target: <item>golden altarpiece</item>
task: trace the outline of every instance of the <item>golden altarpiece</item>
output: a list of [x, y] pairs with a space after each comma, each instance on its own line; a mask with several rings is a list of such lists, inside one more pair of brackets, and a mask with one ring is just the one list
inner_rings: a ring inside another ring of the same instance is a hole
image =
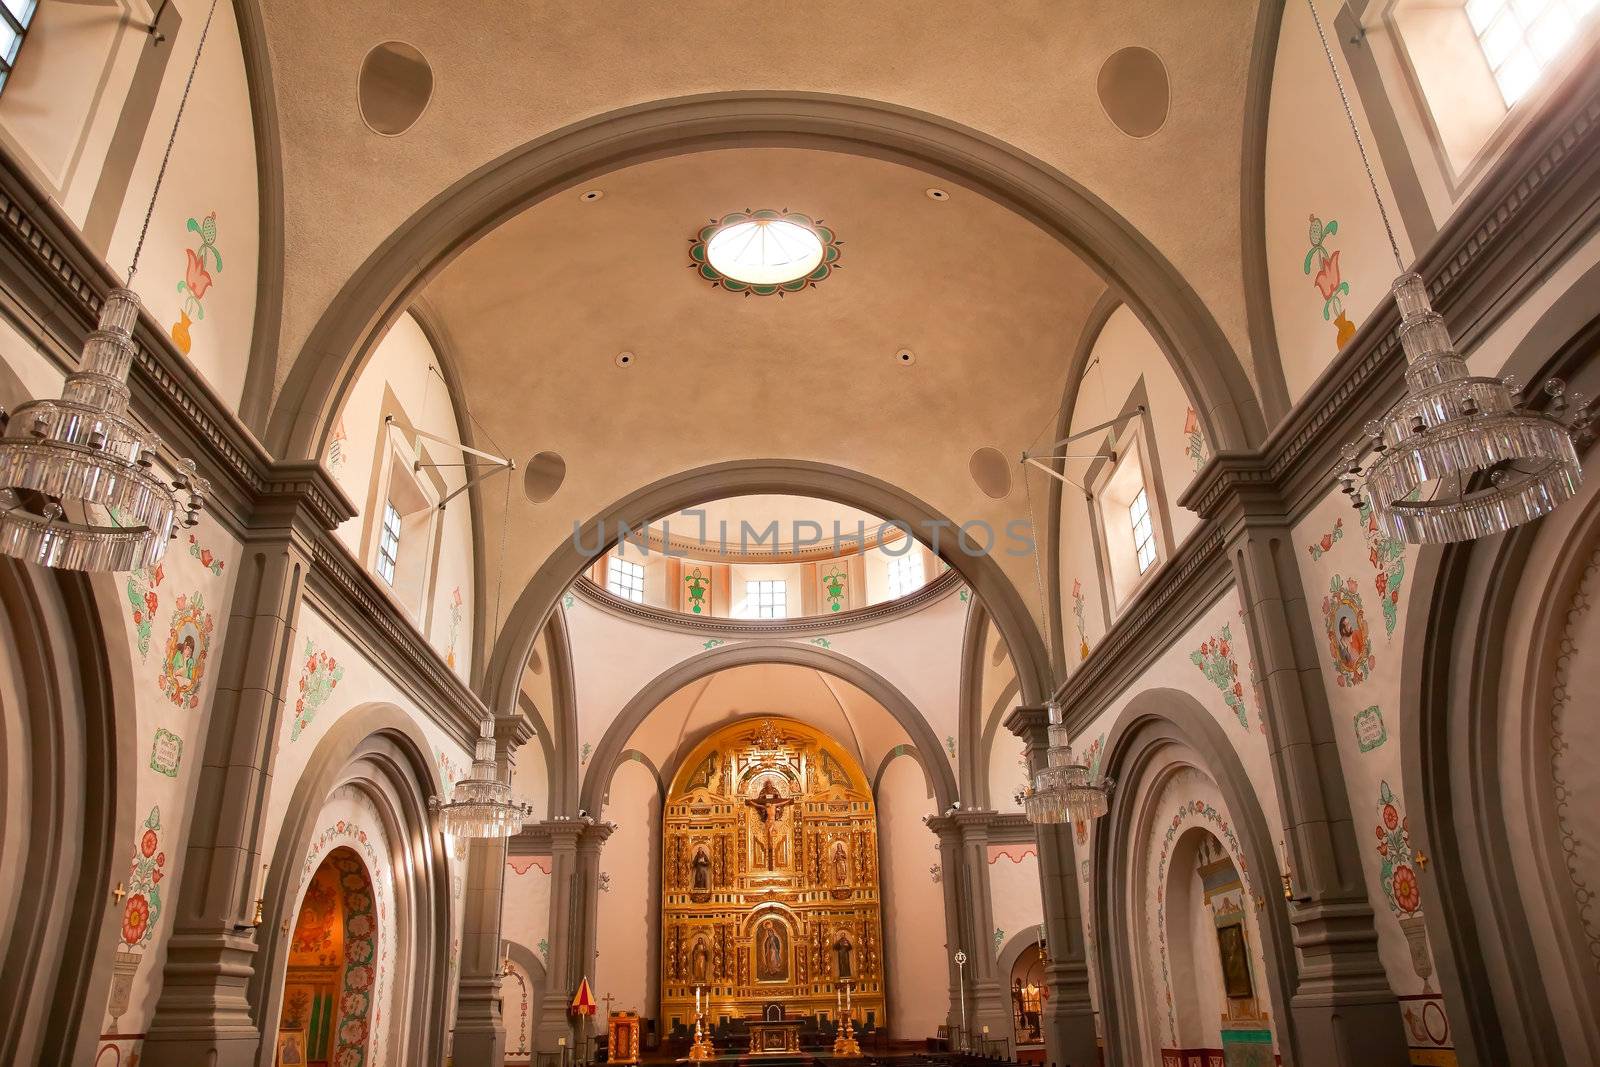
[[885, 1024], [876, 814], [868, 782], [854, 759], [822, 733], [795, 721], [773, 717], [743, 721], [724, 728], [700, 743], [675, 775], [664, 812], [661, 1018], [669, 1026], [694, 1024], [697, 986], [702, 992], [706, 1022], [767, 1017], [778, 1004], [787, 1018], [835, 1017], [840, 982], [851, 984], [854, 1019]]

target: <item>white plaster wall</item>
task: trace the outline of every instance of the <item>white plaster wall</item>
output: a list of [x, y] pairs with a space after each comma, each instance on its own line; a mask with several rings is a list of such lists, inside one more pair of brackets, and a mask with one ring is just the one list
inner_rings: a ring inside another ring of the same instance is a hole
[[523, 945], [536, 955], [548, 969], [549, 963], [549, 904], [551, 884], [550, 857], [510, 857], [505, 876], [502, 921], [502, 936]]
[[896, 1037], [912, 1039], [933, 1035], [944, 1022], [949, 1001], [942, 886], [932, 881], [929, 869], [939, 858], [935, 836], [920, 822], [924, 816], [935, 814], [933, 800], [928, 797], [921, 769], [912, 758], [897, 758], [885, 769], [877, 792], [888, 1000], [888, 1028]]
[[[413, 457], [400, 432], [384, 426], [386, 411], [385, 388], [391, 391], [406, 419], [419, 429], [451, 441], [459, 441], [457, 412], [442, 378], [433, 369], [439, 360], [417, 320], [405, 313], [386, 334], [354, 383], [335, 423], [334, 438], [322, 460], [355, 505], [359, 514], [341, 525], [337, 535], [362, 563], [376, 575], [377, 524], [381, 523], [383, 502], [377, 498], [382, 477], [374, 465], [390, 463], [391, 433], [407, 460]], [[474, 611], [473, 544], [469, 493], [453, 499], [437, 520], [442, 525], [430, 597], [425, 591], [421, 609], [412, 620], [461, 678], [470, 678]], [[462, 462], [462, 455], [447, 447], [429, 445], [426, 460], [442, 464]], [[447, 494], [463, 485], [464, 475], [460, 468], [439, 468]], [[505, 485], [493, 479], [485, 483], [483, 492], [505, 492]], [[494, 479], [517, 478], [516, 472], [505, 472]], [[498, 530], [491, 540], [498, 552]], [[428, 483], [426, 471], [417, 480]]]
[[[1274, 72], [1267, 138], [1265, 214], [1267, 272], [1279, 352], [1291, 402], [1301, 397], [1339, 351], [1334, 323], [1323, 319], [1324, 301], [1313, 281], [1318, 264], [1305, 273], [1311, 215], [1340, 224], [1337, 234], [1324, 241], [1328, 252], [1339, 252], [1339, 272], [1351, 289], [1342, 299], [1347, 318], [1356, 328], [1384, 298], [1398, 272], [1308, 10], [1304, 4], [1289, 4], [1284, 11]], [[1318, 12], [1330, 34], [1340, 4], [1333, 0], [1316, 0]], [[1374, 152], [1374, 171], [1392, 215], [1395, 201]], [[1375, 143], [1358, 98], [1352, 90], [1350, 97], [1368, 145]], [[1355, 84], [1332, 38], [1346, 87]], [[1404, 233], [1396, 230], [1403, 254], [1409, 263], [1411, 253]]]
[[612, 779], [607, 818], [617, 823], [617, 828], [602, 848], [600, 869], [609, 875], [609, 889], [599, 894], [598, 955], [594, 968], [594, 986], [596, 997], [615, 996], [614, 1010], [633, 1010], [648, 1018], [656, 1016], [656, 1005], [649, 1000], [651, 948], [641, 942], [641, 933], [659, 929], [659, 907], [651, 908], [653, 882], [659, 878], [655, 865], [660, 849], [660, 801], [654, 776], [645, 765], [629, 760], [619, 765]]
[[1044, 921], [1036, 845], [1008, 846], [1004, 855], [991, 846], [988, 864], [994, 925], [992, 946], [996, 953], [1017, 934], [1031, 928], [1035, 929]]

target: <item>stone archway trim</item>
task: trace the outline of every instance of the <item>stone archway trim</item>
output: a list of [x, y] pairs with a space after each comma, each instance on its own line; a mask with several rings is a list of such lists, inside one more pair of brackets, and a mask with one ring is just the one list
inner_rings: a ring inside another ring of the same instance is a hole
[[957, 794], [954, 774], [925, 718], [905, 695], [875, 671], [837, 653], [804, 645], [748, 642], [725, 646], [681, 662], [658, 675], [631, 698], [607, 729], [595, 751], [582, 787], [580, 807], [599, 819], [604, 794], [629, 738], [655, 707], [673, 693], [699, 679], [736, 666], [771, 663], [809, 667], [848, 682], [877, 700], [901, 725], [924, 756], [938, 751], [929, 774], [940, 809], [950, 804]]
[[1208, 308], [1152, 244], [1092, 193], [1053, 167], [994, 138], [939, 117], [882, 102], [821, 93], [749, 91], [682, 97], [622, 108], [554, 131], [479, 168], [433, 198], [375, 250], [338, 293], [289, 368], [268, 424], [266, 440], [277, 455], [316, 456], [353, 377], [383, 333], [417, 293], [460, 251], [522, 210], [561, 189], [643, 160], [720, 148], [766, 146], [800, 147], [884, 158], [956, 181], [1010, 209], [1054, 236], [1125, 294], [1200, 404], [1208, 438], [1223, 448], [1248, 447], [1264, 438], [1265, 424], [1247, 373]]
[[[1255, 787], [1222, 728], [1192, 695], [1173, 689], [1150, 689], [1129, 701], [1109, 732], [1102, 767], [1120, 783], [1138, 782], [1162, 749], [1174, 744], [1186, 747], [1199, 758], [1202, 770], [1214, 780], [1238, 830], [1256, 884], [1268, 888], [1259, 918], [1272, 1012], [1284, 1065], [1292, 1067], [1301, 1061], [1290, 1004], [1299, 984], [1299, 972], [1286, 905], [1280, 894], [1269, 890], [1279, 882], [1279, 867], [1266, 817], [1257, 800]], [[1131, 890], [1132, 864], [1140, 859], [1126, 854], [1133, 836], [1136, 807], [1126, 793], [1114, 794], [1111, 813], [1097, 826], [1093, 839], [1094, 927], [1101, 938], [1118, 928], [1118, 915]], [[1129, 955], [1100, 951], [1095, 954], [1108, 1056], [1129, 1055], [1136, 983]]]

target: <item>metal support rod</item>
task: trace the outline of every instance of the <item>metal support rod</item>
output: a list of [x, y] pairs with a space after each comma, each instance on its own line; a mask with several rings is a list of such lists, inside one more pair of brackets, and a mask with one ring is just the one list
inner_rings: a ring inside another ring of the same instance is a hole
[[[1137, 416], [1142, 416], [1146, 411], [1145, 405], [1136, 405], [1134, 410], [1101, 423], [1084, 429], [1054, 442], [1047, 446], [1046, 451], [1051, 451], [1055, 448], [1075, 441], [1128, 421]], [[1024, 458], [1029, 458], [1029, 453], [1024, 453]]]
[[1032, 457], [1026, 457], [1025, 462], [1041, 470], [1055, 478], [1080, 490], [1087, 493], [1085, 487], [1049, 466]]
[[[459, 451], [466, 454], [474, 455], [491, 462], [509, 467], [513, 465], [512, 460], [447, 439], [416, 427], [412, 427], [411, 432], [418, 439], [436, 443]], [[385, 423], [392, 428], [397, 424], [393, 414], [385, 414]]]

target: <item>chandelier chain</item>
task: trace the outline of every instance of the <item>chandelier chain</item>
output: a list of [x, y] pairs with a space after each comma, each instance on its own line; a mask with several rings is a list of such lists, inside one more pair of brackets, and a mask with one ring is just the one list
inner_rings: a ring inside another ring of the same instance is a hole
[[218, 0], [213, 0], [199, 38], [194, 56], [182, 94], [143, 220], [127, 275], [127, 284], [131, 286], [136, 271], [153, 213], [170, 159], [186, 105], [189, 98], [199, 61], [205, 45]]
[[1306, 0], [1327, 63], [1338, 93], [1343, 110], [1357, 147], [1365, 173], [1373, 194], [1395, 263], [1401, 274], [1406, 269], [1383, 197], [1380, 192], [1366, 146], [1353, 113], [1349, 99], [1321, 20], [1316, 8], [1316, 0]]

